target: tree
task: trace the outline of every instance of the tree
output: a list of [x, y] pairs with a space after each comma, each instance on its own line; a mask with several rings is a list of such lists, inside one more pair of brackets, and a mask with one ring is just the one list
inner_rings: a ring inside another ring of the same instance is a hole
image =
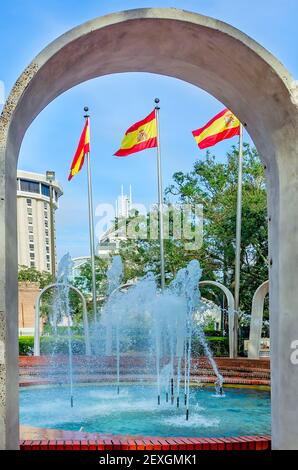
[[[35, 282], [39, 284], [40, 289], [44, 288], [48, 285], [53, 283], [54, 281], [52, 274], [44, 271], [43, 272], [39, 271], [34, 267], [19, 266], [18, 277], [18, 282]], [[42, 298], [43, 302], [41, 304], [41, 316], [47, 321], [49, 316], [50, 310], [50, 303], [53, 297], [53, 292], [49, 291], [44, 294]]]
[[18, 278], [19, 282], [35, 282], [39, 283], [39, 287], [42, 289], [48, 285], [54, 282], [53, 277], [50, 273], [44, 271], [44, 272], [39, 271], [34, 267], [19, 266]]
[[[173, 177], [174, 183], [167, 188], [166, 193], [168, 197], [174, 197], [182, 202], [201, 203], [204, 208], [204, 242], [198, 257], [202, 265], [204, 278], [216, 278], [228, 287], [233, 290], [234, 286], [234, 277], [236, 214], [237, 182], [238, 168], [238, 150], [233, 146], [231, 151], [227, 155], [226, 163], [218, 163], [215, 156], [208, 151], [204, 160], [195, 162], [193, 170], [189, 173], [176, 172]], [[267, 207], [264, 171], [255, 148], [251, 148], [249, 144], [244, 144], [243, 171], [242, 233], [241, 238], [241, 267], [240, 306], [244, 311], [249, 312], [254, 291], [268, 276]]]
[[[202, 204], [204, 216], [203, 231], [203, 242], [201, 248], [195, 251], [189, 251], [185, 249], [186, 239], [177, 240], [172, 236], [165, 240], [165, 265], [167, 282], [171, 280], [180, 268], [185, 266], [190, 260], [194, 258], [199, 260], [203, 270], [202, 279], [217, 280], [234, 290], [234, 276], [237, 186], [238, 170], [238, 148], [232, 147], [225, 163], [218, 162], [215, 156], [208, 151], [204, 159], [195, 162], [192, 169], [189, 173], [177, 172], [173, 175], [173, 183], [165, 190], [165, 202], [172, 203]], [[246, 314], [250, 312], [252, 297], [255, 290], [262, 282], [268, 278], [268, 263], [267, 254], [268, 250], [267, 233], [267, 207], [264, 171], [256, 150], [248, 144], [244, 144], [243, 171], [243, 193], [242, 216], [240, 307]], [[149, 270], [153, 271], [158, 279], [160, 271], [159, 244], [158, 240], [151, 240], [147, 235], [147, 239], [128, 239], [120, 244], [120, 254], [123, 260], [125, 281], [143, 276]], [[140, 224], [148, 225], [148, 217], [139, 217]]]
[[[137, 278], [143, 277], [146, 273], [150, 271], [154, 273], [157, 281], [160, 282], [160, 248], [159, 241], [151, 238], [150, 227], [150, 218], [156, 219], [155, 213], [151, 212], [146, 216], [142, 216], [136, 214], [128, 219], [127, 224], [137, 218], [140, 225], [145, 226], [146, 237], [135, 238], [135, 239], [128, 238], [120, 243], [120, 255], [122, 259], [124, 267], [124, 282]], [[175, 276], [178, 270], [186, 265], [192, 259], [197, 258], [197, 253], [193, 251], [187, 251], [184, 246], [190, 241], [183, 238], [176, 239], [173, 233], [173, 214], [176, 208], [171, 208], [169, 219], [169, 236], [164, 241], [165, 267], [166, 282], [171, 281]]]
[[[79, 289], [84, 295], [86, 299], [89, 312], [91, 312], [92, 308], [92, 301], [91, 303], [92, 295], [92, 274], [91, 263], [92, 262], [88, 261], [81, 266], [79, 270], [79, 276], [74, 277], [73, 285]], [[109, 262], [109, 260], [95, 257], [96, 285], [97, 295], [99, 299], [99, 303], [103, 300], [106, 294], [107, 290], [107, 279], [106, 274]], [[71, 307], [73, 314], [78, 321], [82, 318], [82, 309], [81, 302], [77, 295], [73, 291], [70, 295], [71, 303]]]

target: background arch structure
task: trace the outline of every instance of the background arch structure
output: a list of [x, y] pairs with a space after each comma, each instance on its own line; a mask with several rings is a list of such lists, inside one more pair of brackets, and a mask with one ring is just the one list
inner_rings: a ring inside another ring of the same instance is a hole
[[199, 286], [209, 285], [220, 289], [224, 294], [226, 298], [228, 307], [228, 317], [229, 339], [229, 354], [230, 358], [236, 358], [238, 354], [238, 329], [237, 312], [235, 312], [235, 305], [234, 296], [228, 288], [222, 284], [216, 281], [211, 281], [205, 280], [207, 281], [200, 281]]
[[86, 300], [84, 296], [81, 291], [77, 288], [71, 285], [67, 285], [56, 283], [54, 283], [47, 286], [41, 290], [36, 300], [35, 305], [35, 317], [34, 340], [34, 356], [40, 356], [40, 302], [43, 295], [45, 293], [51, 289], [55, 288], [59, 288], [59, 286], [67, 287], [69, 289], [75, 292], [80, 298], [82, 303], [83, 311], [84, 338], [85, 340], [85, 351], [86, 355], [91, 355], [91, 351], [89, 331], [89, 327]]
[[298, 291], [296, 287], [296, 277], [298, 266], [298, 219], [297, 215], [298, 199], [297, 175], [298, 171], [298, 96], [297, 83], [281, 63], [270, 53], [243, 33], [227, 24], [212, 18], [176, 9], [145, 8], [121, 12], [94, 19], [72, 29], [47, 46], [29, 65], [15, 83], [3, 109], [0, 122], [0, 372], [0, 448], [13, 449], [19, 447], [18, 428], [18, 370], [16, 200], [16, 170], [19, 151], [26, 130], [42, 109], [58, 96], [72, 87], [89, 79], [119, 72], [150, 72], [178, 78], [204, 89], [222, 102], [235, 113], [248, 130], [266, 167], [269, 219], [270, 285], [272, 388], [272, 445], [274, 449], [296, 449], [298, 440], [298, 410], [297, 406], [298, 368], [291, 360], [291, 344], [298, 339]]
[[258, 287], [254, 294], [252, 302], [251, 316], [250, 325], [250, 331], [248, 347], [248, 357], [252, 359], [258, 359], [260, 354], [260, 344], [262, 333], [263, 316], [264, 306], [264, 301], [266, 296], [269, 292], [269, 281], [267, 280]]

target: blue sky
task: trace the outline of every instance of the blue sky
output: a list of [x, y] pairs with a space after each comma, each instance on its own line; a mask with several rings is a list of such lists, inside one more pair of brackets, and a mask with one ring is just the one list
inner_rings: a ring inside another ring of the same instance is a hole
[[[170, 183], [172, 174], [177, 170], [189, 171], [196, 159], [205, 155], [197, 149], [190, 131], [202, 125], [223, 108], [220, 103], [202, 90], [175, 79], [148, 74], [118, 74], [89, 81], [74, 88], [59, 97], [44, 110], [31, 125], [24, 139], [20, 155], [19, 168], [43, 173], [48, 169], [55, 170], [64, 190], [57, 213], [57, 236], [59, 257], [68, 251], [74, 256], [88, 254], [88, 228], [86, 178], [85, 169], [68, 184], [67, 179], [70, 165], [83, 125], [83, 105], [89, 105], [91, 114], [92, 156], [94, 199], [94, 205], [101, 203], [114, 203], [123, 183], [126, 190], [132, 184], [134, 201], [148, 205], [156, 201], [156, 171], [155, 150], [149, 150], [121, 160], [111, 156], [119, 145], [124, 131], [133, 123], [148, 114], [153, 107], [156, 95], [161, 99], [161, 134], [164, 186]], [[4, 83], [7, 94], [21, 72], [37, 53], [51, 41], [69, 29], [94, 17], [126, 9], [155, 6], [181, 8], [211, 16], [227, 22], [247, 33], [277, 56], [294, 76], [298, 78], [298, 68], [296, 46], [297, 40], [298, 0], [249, 0], [244, 0], [124, 1], [103, 1], [87, 0], [83, 2], [68, 0], [61, 1], [55, 0], [12, 0], [1, 4], [0, 29], [0, 78]], [[214, 149], [216, 154], [221, 160], [232, 143], [238, 142], [234, 139], [220, 144]]]

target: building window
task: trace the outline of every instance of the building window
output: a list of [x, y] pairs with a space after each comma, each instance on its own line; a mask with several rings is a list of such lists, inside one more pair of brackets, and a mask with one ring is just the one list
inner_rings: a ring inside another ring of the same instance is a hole
[[45, 210], [44, 215], [45, 219], [48, 219], [48, 214]]
[[33, 233], [33, 226], [29, 226], [28, 229], [29, 233]]
[[47, 238], [45, 239], [46, 245], [49, 245], [49, 238]]
[[35, 254], [34, 253], [30, 253], [30, 259], [33, 260], [35, 259]]
[[32, 208], [27, 208], [27, 211], [28, 215], [32, 215]]
[[31, 244], [29, 244], [29, 249], [30, 251], [34, 251], [34, 244], [29, 243]]
[[45, 227], [49, 228], [48, 227], [48, 222], [49, 221], [45, 220]]
[[29, 216], [28, 218], [28, 222], [31, 226], [33, 223], [33, 218]]
[[46, 246], [46, 253], [49, 253], [49, 246]]
[[48, 263], [50, 260], [50, 256], [48, 255], [46, 255], [46, 259]]
[[40, 192], [39, 188], [39, 184], [38, 182], [22, 179], [20, 181], [20, 185], [21, 191], [29, 192], [34, 193], [38, 193]]
[[47, 266], [47, 270], [50, 270], [50, 264], [48, 262]]
[[46, 229], [45, 232], [46, 237], [48, 237], [49, 233], [48, 229]]
[[32, 200], [29, 198], [26, 199], [27, 203], [28, 206], [32, 206]]
[[33, 261], [30, 262], [30, 267], [34, 267], [33, 268], [35, 267], [35, 262]]
[[34, 236], [33, 235], [29, 235], [29, 241], [31, 244], [34, 240]]
[[47, 196], [45, 197], [50, 197], [50, 189], [48, 185], [42, 183], [41, 186], [41, 191], [42, 195]]

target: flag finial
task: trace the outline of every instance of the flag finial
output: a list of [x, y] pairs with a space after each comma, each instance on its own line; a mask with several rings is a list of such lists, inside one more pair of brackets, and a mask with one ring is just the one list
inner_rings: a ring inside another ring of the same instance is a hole
[[84, 108], [84, 110], [86, 114], [83, 116], [86, 118], [90, 117], [88, 113], [89, 109], [86, 105]]
[[156, 104], [155, 109], [160, 109], [158, 105], [159, 105], [160, 99], [159, 98], [155, 98], [155, 100], [154, 100]]

